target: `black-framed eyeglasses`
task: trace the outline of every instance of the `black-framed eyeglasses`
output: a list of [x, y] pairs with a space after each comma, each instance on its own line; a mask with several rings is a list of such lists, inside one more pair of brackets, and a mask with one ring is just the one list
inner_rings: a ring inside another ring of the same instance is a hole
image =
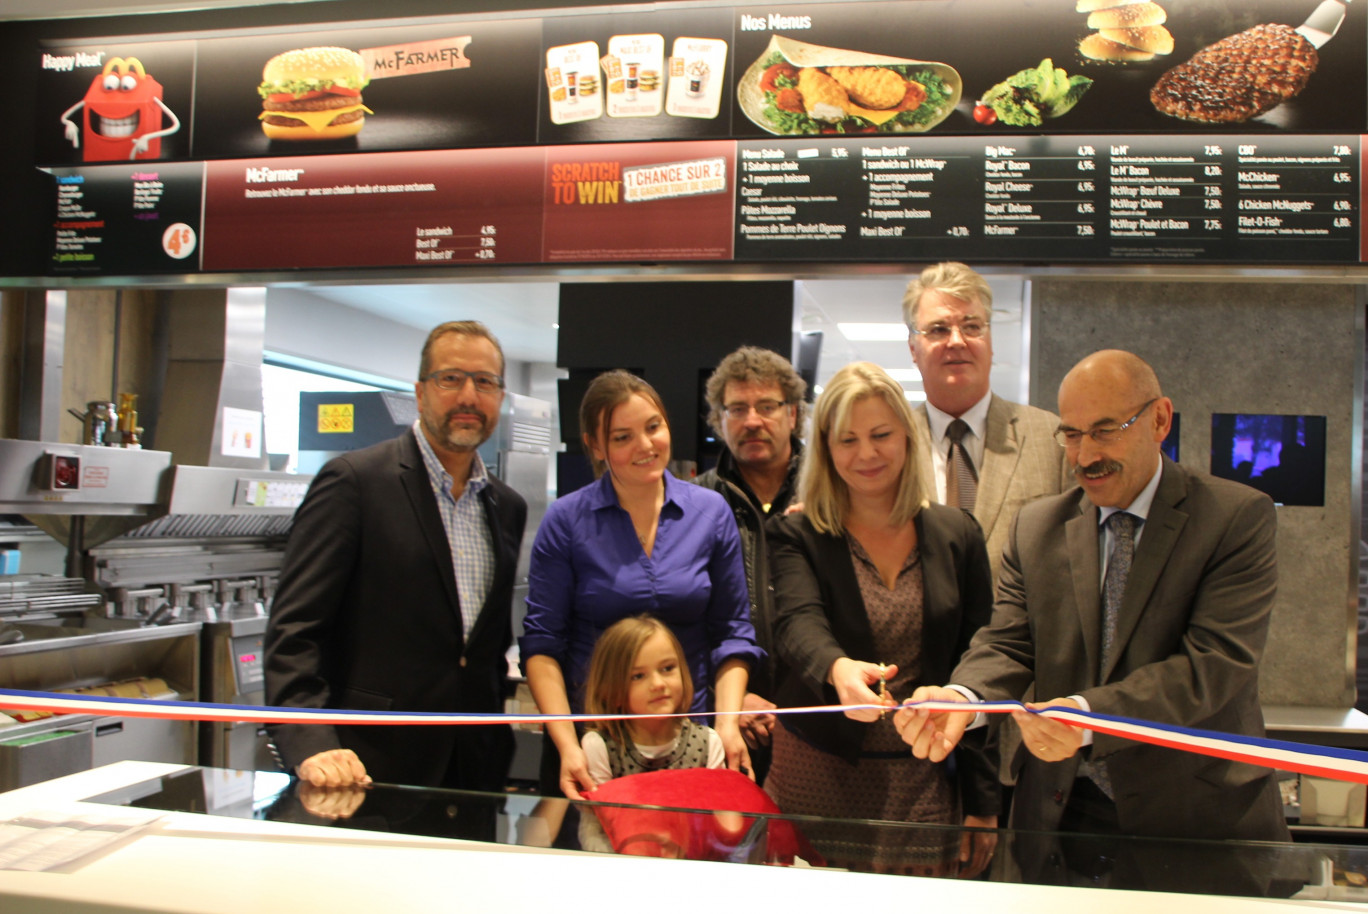
[[1116, 426], [1101, 426], [1086, 431], [1070, 428], [1060, 427], [1054, 432], [1054, 437], [1058, 444], [1066, 448], [1077, 448], [1085, 436], [1091, 437], [1094, 442], [1101, 444], [1112, 443], [1118, 440], [1123, 433], [1138, 421], [1141, 416], [1159, 398], [1155, 398], [1146, 402], [1129, 420]]
[[937, 323], [923, 329], [913, 329], [912, 333], [923, 336], [930, 343], [938, 343], [947, 342], [951, 337], [953, 331], [958, 330], [962, 338], [966, 340], [983, 338], [989, 331], [990, 325], [988, 321], [971, 318], [959, 324], [951, 324]]
[[433, 382], [440, 389], [455, 391], [463, 389], [468, 379], [472, 382], [477, 392], [484, 394], [493, 394], [503, 389], [505, 385], [504, 379], [497, 374], [481, 371], [469, 372], [456, 369], [443, 369], [431, 373], [423, 379]]
[[752, 409], [763, 419], [771, 419], [784, 407], [790, 404], [786, 401], [767, 399], [752, 404], [742, 403], [735, 403], [724, 406], [723, 410], [729, 418], [740, 421], [748, 417]]

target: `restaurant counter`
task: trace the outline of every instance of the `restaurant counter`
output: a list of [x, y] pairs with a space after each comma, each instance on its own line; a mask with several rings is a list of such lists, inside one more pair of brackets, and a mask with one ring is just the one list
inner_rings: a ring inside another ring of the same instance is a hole
[[[162, 763], [123, 762], [0, 794], [0, 863], [12, 838], [37, 822], [75, 819], [110, 825], [139, 816], [151, 823], [110, 837], [102, 848], [43, 871], [0, 870], [0, 912], [163, 912], [326, 911], [332, 914], [439, 909], [546, 913], [569, 908], [631, 905], [663, 913], [760, 904], [780, 906], [784, 913], [846, 909], [857, 896], [872, 906], [913, 904], [923, 910], [995, 910], [1047, 914], [1101, 901], [1112, 914], [1147, 914], [1157, 906], [1215, 914], [1312, 907], [1364, 909], [1368, 888], [1368, 847], [1128, 840], [1066, 846], [1063, 857], [1114, 865], [1063, 877], [1047, 863], [1034, 880], [1062, 884], [1023, 884], [1022, 865], [1038, 848], [1059, 848], [1068, 838], [1000, 831], [994, 867], [979, 880], [858, 872], [821, 866], [824, 842], [879, 845], [886, 854], [869, 868], [915, 873], [928, 871], [885, 852], [957, 841], [958, 830], [921, 826], [779, 817], [732, 817], [732, 841], [714, 841], [702, 852], [683, 839], [673, 849], [709, 859], [676, 860], [586, 852], [545, 845], [575, 843], [575, 828], [560, 819], [565, 803], [521, 794], [493, 795], [381, 786], [364, 793], [356, 810], [297, 794], [297, 784], [281, 773], [192, 768]], [[692, 817], [715, 837], [723, 815], [656, 810], [663, 815]], [[308, 810], [350, 814], [333, 822]], [[649, 853], [669, 853], [669, 842], [656, 842]], [[749, 865], [780, 859], [793, 866]], [[612, 807], [640, 815], [644, 807]]]

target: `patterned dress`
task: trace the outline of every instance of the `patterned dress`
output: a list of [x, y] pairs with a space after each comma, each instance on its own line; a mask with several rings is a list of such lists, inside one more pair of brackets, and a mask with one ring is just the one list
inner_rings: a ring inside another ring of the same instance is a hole
[[[840, 822], [800, 823], [800, 827], [830, 865], [865, 871], [939, 875], [951, 868], [960, 842], [958, 829], [945, 827], [919, 828], [888, 823], [922, 823], [946, 827], [959, 824], [956, 793], [944, 766], [914, 758], [895, 730], [891, 714], [870, 725], [859, 761], [855, 766], [810, 744], [783, 726], [775, 727], [773, 739], [774, 763], [764, 788], [786, 814], [878, 821], [886, 824]], [[854, 660], [898, 664], [897, 676], [887, 683], [891, 695], [905, 698], [920, 678], [923, 619], [923, 575], [918, 549], [908, 555], [892, 589], [887, 588], [862, 545], [847, 533], [856, 576], [879, 656]]]
[[713, 730], [686, 718], [681, 722], [681, 729], [668, 753], [651, 759], [644, 756], [636, 744], [631, 742], [624, 746], [618, 744], [605, 730], [599, 733], [608, 752], [610, 770], [614, 778], [655, 770], [697, 768], [708, 767], [709, 738]]

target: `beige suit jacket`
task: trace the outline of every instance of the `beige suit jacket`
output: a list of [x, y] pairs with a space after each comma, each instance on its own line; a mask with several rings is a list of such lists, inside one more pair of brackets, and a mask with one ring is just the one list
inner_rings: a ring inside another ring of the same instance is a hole
[[[1064, 451], [1052, 438], [1059, 421], [1055, 414], [1031, 406], [1012, 403], [992, 394], [987, 415], [985, 446], [973, 516], [980, 524], [986, 540], [994, 583], [998, 582], [1004, 548], [1012, 522], [1021, 506], [1042, 496], [1057, 494], [1073, 486], [1074, 482]], [[928, 500], [938, 501], [927, 410], [925, 405], [914, 411], [914, 437], [922, 492]]]

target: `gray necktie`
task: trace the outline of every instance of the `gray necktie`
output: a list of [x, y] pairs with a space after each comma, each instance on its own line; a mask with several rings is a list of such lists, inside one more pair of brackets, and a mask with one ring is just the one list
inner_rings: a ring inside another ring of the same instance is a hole
[[[1104, 578], [1102, 595], [1103, 607], [1101, 660], [1098, 680], [1100, 685], [1114, 655], [1118, 619], [1128, 576], [1134, 555], [1134, 533], [1140, 518], [1122, 511], [1112, 514], [1106, 521], [1112, 533], [1112, 549]], [[1086, 774], [1110, 798], [1114, 799], [1114, 792], [1105, 760], [1083, 762], [1079, 773]]]
[[1111, 514], [1106, 523], [1110, 528], [1113, 543], [1103, 586], [1103, 615], [1101, 665], [1099, 672], [1099, 683], [1114, 656], [1117, 624], [1127, 579], [1132, 563], [1135, 545], [1134, 538], [1138, 517], [1122, 511]]
[[976, 500], [977, 477], [973, 464], [962, 443], [963, 436], [970, 431], [967, 423], [961, 419], [954, 419], [947, 428], [947, 435], [951, 442], [949, 451], [946, 475], [946, 504], [959, 507], [972, 512]]

